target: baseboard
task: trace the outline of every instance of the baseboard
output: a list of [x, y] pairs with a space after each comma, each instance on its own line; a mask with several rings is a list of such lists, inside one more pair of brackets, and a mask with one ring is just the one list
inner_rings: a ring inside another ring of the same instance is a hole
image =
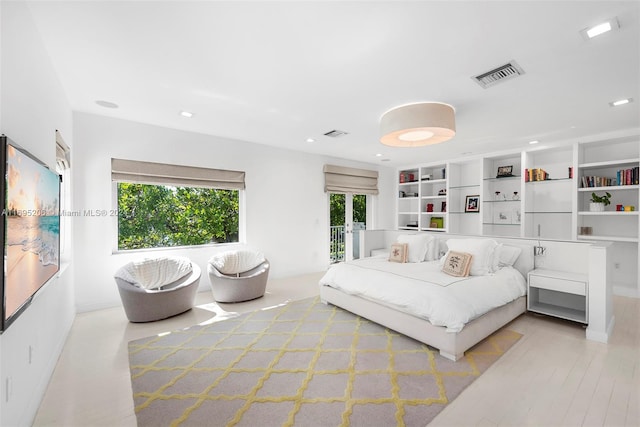
[[629, 287], [621, 285], [613, 285], [612, 291], [613, 290], [613, 295], [634, 298], [640, 298], [640, 293], [637, 289], [633, 289]]
[[590, 340], [603, 343], [607, 343], [613, 332], [613, 329], [615, 325], [615, 316], [612, 316], [608, 326], [606, 332], [597, 332], [590, 330], [587, 326], [586, 333], [586, 339]]

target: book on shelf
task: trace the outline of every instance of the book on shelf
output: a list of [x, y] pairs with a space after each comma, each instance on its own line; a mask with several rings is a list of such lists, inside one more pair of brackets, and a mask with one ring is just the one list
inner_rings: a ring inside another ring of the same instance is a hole
[[638, 185], [640, 178], [640, 167], [633, 167], [635, 168], [621, 169], [616, 171], [616, 176], [614, 177], [591, 176], [585, 175], [581, 177], [581, 188], [596, 187], [617, 186], [634, 185]]
[[533, 168], [529, 169], [525, 169], [525, 182], [538, 181], [542, 181], [547, 180], [549, 179], [549, 175], [544, 169], [538, 168]]

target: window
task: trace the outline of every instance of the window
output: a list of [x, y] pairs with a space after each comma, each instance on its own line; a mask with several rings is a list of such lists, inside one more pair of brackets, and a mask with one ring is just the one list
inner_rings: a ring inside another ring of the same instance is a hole
[[244, 188], [244, 172], [221, 170], [116, 159], [112, 159], [112, 180], [117, 183], [118, 239], [117, 246], [118, 250], [200, 245], [215, 243], [238, 242], [240, 234], [240, 193]]
[[117, 186], [118, 216], [118, 250], [198, 245], [214, 243], [237, 242], [239, 235], [239, 190], [187, 187], [177, 187], [165, 185], [154, 185], [120, 182]]

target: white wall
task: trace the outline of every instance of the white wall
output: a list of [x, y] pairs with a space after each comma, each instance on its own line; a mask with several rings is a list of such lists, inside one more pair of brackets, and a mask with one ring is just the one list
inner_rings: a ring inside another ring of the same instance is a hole
[[[69, 146], [73, 147], [71, 110], [28, 9], [23, 1], [0, 2], [0, 131], [53, 168], [55, 164], [55, 129], [60, 130]], [[72, 271], [68, 268], [57, 278], [52, 279], [37, 295], [32, 304], [0, 337], [0, 426], [31, 425], [75, 315], [72, 276]]]
[[[271, 262], [271, 277], [281, 277], [325, 270], [328, 265], [328, 199], [324, 191], [323, 164], [329, 163], [371, 169], [376, 169], [375, 165], [353, 162], [279, 149], [262, 145], [209, 136], [83, 113], [74, 113], [74, 210], [114, 209], [113, 186], [110, 177], [110, 158], [118, 158], [245, 171], [246, 243], [260, 248]], [[116, 217], [93, 217], [81, 215], [73, 218], [75, 257], [76, 299], [78, 311], [92, 310], [121, 304], [112, 275], [118, 267], [135, 258], [147, 255], [151, 252], [112, 253], [116, 237]], [[392, 227], [393, 187], [394, 171], [389, 168], [380, 168], [381, 193], [375, 214], [377, 227]], [[152, 252], [188, 256], [206, 272], [207, 261], [215, 251], [225, 249], [223, 245], [219, 247], [188, 248]], [[208, 278], [205, 273], [201, 282], [201, 290], [208, 289]]]

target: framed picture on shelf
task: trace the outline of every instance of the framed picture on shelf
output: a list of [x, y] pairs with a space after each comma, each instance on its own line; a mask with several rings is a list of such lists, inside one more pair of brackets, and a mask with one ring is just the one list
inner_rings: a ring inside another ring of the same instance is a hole
[[494, 212], [494, 216], [493, 220], [494, 224], [511, 224], [512, 222], [512, 212], [509, 210], [498, 210]]
[[497, 178], [506, 177], [512, 177], [513, 175], [513, 166], [511, 165], [509, 166], [499, 166], [497, 172]]
[[479, 199], [479, 195], [468, 195], [466, 196], [465, 207], [465, 212], [479, 212], [480, 208]]

